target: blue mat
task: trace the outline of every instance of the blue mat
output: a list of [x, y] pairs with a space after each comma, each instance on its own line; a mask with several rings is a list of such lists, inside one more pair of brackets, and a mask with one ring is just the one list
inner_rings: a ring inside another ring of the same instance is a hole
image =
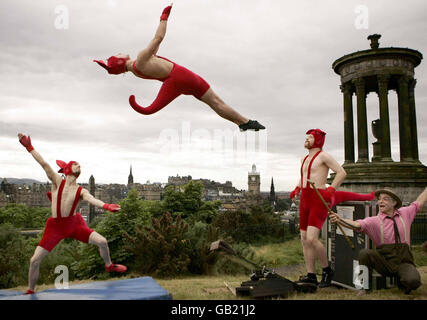
[[150, 277], [143, 277], [139, 278], [113, 281], [100, 281], [70, 286], [69, 289], [50, 289], [38, 292], [31, 295], [25, 295], [21, 292], [9, 290], [0, 290], [0, 300], [172, 300], [172, 294], [160, 286], [155, 280]]

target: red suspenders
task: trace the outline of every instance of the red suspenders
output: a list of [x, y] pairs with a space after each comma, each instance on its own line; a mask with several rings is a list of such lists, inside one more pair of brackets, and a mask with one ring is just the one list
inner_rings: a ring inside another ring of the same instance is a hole
[[62, 218], [61, 211], [61, 201], [63, 189], [65, 184], [65, 180], [62, 180], [61, 184], [60, 184], [57, 196], [57, 218]]
[[74, 215], [74, 211], [76, 208], [79, 201], [80, 196], [82, 188], [81, 186], [80, 186], [77, 191], [76, 193], [74, 202], [70, 212], [70, 216], [73, 215]]
[[[319, 154], [319, 153], [323, 151], [321, 150], [314, 155], [309, 164], [308, 169], [307, 177], [306, 188], [310, 188], [310, 186], [308, 180], [310, 179], [311, 167], [314, 160]], [[304, 159], [302, 164], [301, 167], [301, 187], [303, 183], [303, 168], [305, 161], [308, 157], [310, 155], [307, 155]]]
[[[63, 218], [61, 214], [61, 203], [62, 193], [64, 188], [65, 182], [63, 179], [59, 187], [57, 198], [57, 218]], [[76, 193], [74, 202], [70, 212], [70, 216], [74, 215], [74, 211], [76, 208], [79, 201], [80, 196], [82, 189], [82, 188], [80, 185]]]

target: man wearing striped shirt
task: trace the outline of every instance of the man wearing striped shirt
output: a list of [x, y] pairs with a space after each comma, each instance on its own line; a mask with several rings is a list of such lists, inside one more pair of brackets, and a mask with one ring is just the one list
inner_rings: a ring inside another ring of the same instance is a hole
[[338, 223], [343, 226], [357, 231], [366, 233], [375, 245], [376, 249], [362, 249], [359, 253], [359, 265], [366, 265], [369, 269], [374, 269], [384, 276], [397, 276], [398, 280], [398, 287], [407, 294], [416, 289], [421, 285], [420, 275], [415, 266], [413, 257], [410, 247], [410, 233], [411, 225], [416, 215], [422, 208], [427, 201], [427, 188], [419, 195], [417, 199], [408, 206], [402, 208], [402, 202], [398, 195], [392, 190], [388, 188], [384, 188], [375, 192], [379, 209], [378, 215], [359, 220], [354, 221], [342, 218], [335, 213], [330, 216], [332, 222]]

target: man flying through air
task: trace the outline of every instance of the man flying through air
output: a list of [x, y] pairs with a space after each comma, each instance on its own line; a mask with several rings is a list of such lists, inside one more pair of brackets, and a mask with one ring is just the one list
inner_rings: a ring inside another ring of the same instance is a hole
[[240, 114], [229, 106], [211, 89], [209, 84], [202, 78], [198, 75], [187, 69], [165, 58], [156, 55], [160, 45], [166, 35], [167, 22], [172, 6], [168, 6], [164, 10], [161, 16], [159, 25], [154, 37], [145, 49], [139, 52], [136, 60], [130, 59], [129, 55], [123, 54], [112, 56], [107, 60], [107, 64], [101, 60], [93, 60], [107, 70], [109, 74], [121, 74], [129, 71], [139, 78], [159, 80], [163, 83], [154, 102], [149, 107], [142, 107], [136, 102], [134, 94], [129, 97], [129, 102], [133, 109], [141, 114], [148, 115], [156, 113], [182, 94], [187, 95], [192, 95], [207, 104], [220, 116], [238, 125], [241, 131], [266, 129], [262, 125], [255, 120], [250, 120]]

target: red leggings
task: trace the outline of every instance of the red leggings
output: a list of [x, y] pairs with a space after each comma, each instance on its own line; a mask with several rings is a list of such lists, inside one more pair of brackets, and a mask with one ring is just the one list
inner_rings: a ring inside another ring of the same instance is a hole
[[[325, 220], [328, 216], [328, 212], [325, 206], [321, 201], [314, 189], [308, 188], [303, 188], [302, 190], [300, 202], [300, 229], [306, 232], [307, 226], [313, 226], [319, 229], [321, 229]], [[350, 192], [340, 191], [336, 191], [330, 204], [329, 200], [326, 196], [326, 192], [322, 189], [318, 189], [319, 192], [328, 204], [330, 208], [343, 202], [350, 201], [369, 201], [375, 199], [374, 192], [367, 194], [361, 194]]]
[[78, 212], [75, 215], [63, 218], [56, 218], [50, 217], [47, 221], [42, 239], [38, 245], [50, 252], [62, 239], [68, 238], [72, 238], [83, 242], [88, 243], [90, 234], [94, 231], [88, 227], [82, 216]]
[[203, 96], [210, 87], [210, 86], [203, 78], [191, 71], [175, 63], [174, 64], [173, 69], [167, 78], [163, 82], [163, 84], [154, 102], [149, 107], [141, 107], [135, 100], [135, 96], [131, 95], [129, 98], [129, 102], [133, 109], [141, 114], [148, 115], [152, 114], [162, 109], [180, 95], [182, 94], [187, 95], [192, 95], [199, 99]]
[[[300, 204], [300, 230], [306, 231], [308, 226], [313, 226], [321, 230], [324, 223], [328, 216], [328, 211], [316, 193], [314, 189], [308, 188], [303, 188], [301, 193]], [[317, 189], [324, 199], [325, 197], [325, 190], [321, 189]]]

